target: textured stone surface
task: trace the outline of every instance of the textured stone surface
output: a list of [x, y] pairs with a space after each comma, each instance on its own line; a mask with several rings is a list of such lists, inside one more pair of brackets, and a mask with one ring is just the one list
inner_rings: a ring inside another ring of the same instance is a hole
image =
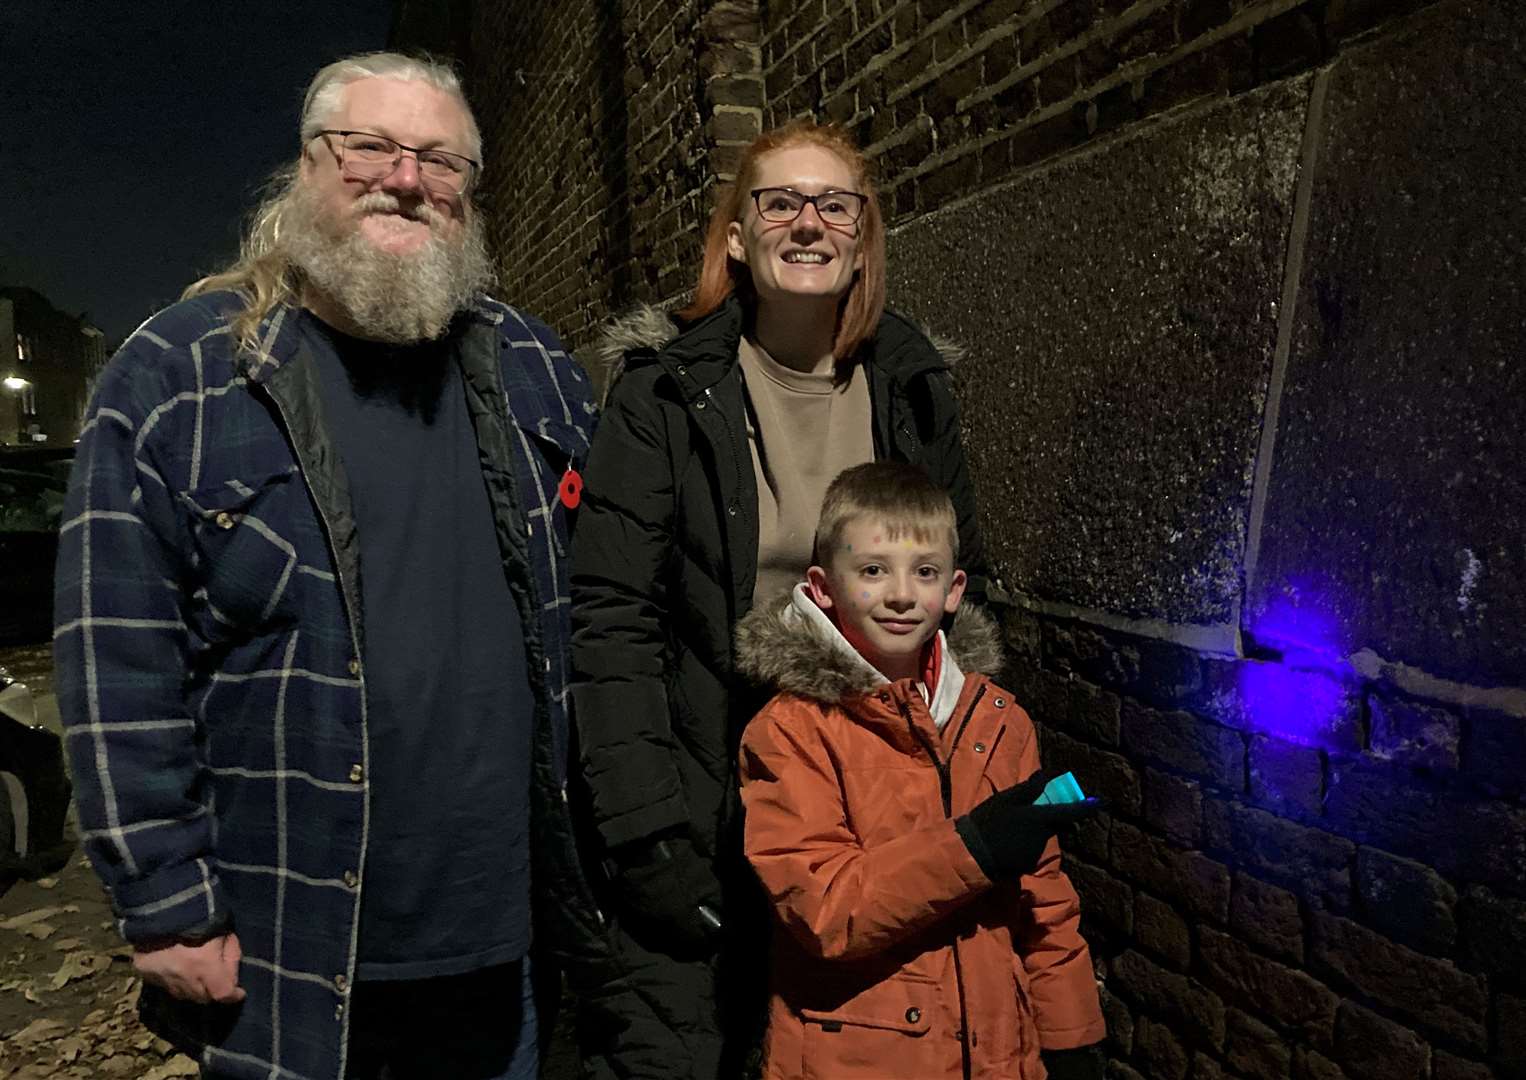
[[1305, 973], [1263, 957], [1235, 938], [1208, 928], [1199, 928], [1199, 943], [1204, 977], [1210, 986], [1226, 999], [1301, 1034], [1303, 1038], [1319, 1047], [1330, 1046], [1339, 998], [1320, 982]]
[[1351, 1002], [1342, 1002], [1337, 1019], [1337, 1041], [1333, 1053], [1347, 1073], [1357, 1080], [1396, 1080], [1400, 1077], [1426, 1077], [1430, 1054], [1430, 1047], [1413, 1032]]
[[1251, 800], [1282, 816], [1306, 819], [1316, 818], [1322, 809], [1323, 760], [1319, 751], [1272, 737], [1254, 735], [1249, 741], [1249, 765], [1248, 774]]
[[1494, 1080], [1495, 1075], [1488, 1065], [1479, 1062], [1467, 1060], [1438, 1049], [1434, 1054], [1432, 1064], [1432, 1080]]
[[1200, 624], [1230, 621], [1238, 598], [1250, 482], [1276, 329], [1276, 308], [1309, 82], [1306, 77], [1137, 132], [907, 225], [890, 237], [890, 303], [934, 323], [972, 350], [957, 372], [971, 469], [985, 517], [987, 543], [1008, 585], [1039, 598], [1132, 616]]
[[1520, 109], [1520, 55], [1526, 51], [1526, 10], [1517, 4], [1458, 0], [1440, 5], [1370, 48], [1352, 52], [1334, 66], [1313, 186], [1313, 207], [1262, 541], [1244, 624], [1260, 640], [1312, 644], [1346, 655], [1368, 646], [1383, 656], [1464, 681], [1519, 685], [1526, 662], [1526, 550], [1518, 540], [1526, 514], [1526, 430], [1518, 411], [1526, 395], [1526, 247], [1526, 202], [1519, 197], [1526, 166], [1526, 110]]
[[1232, 1069], [1251, 1080], [1284, 1080], [1289, 1074], [1291, 1051], [1274, 1030], [1249, 1015], [1231, 1008], [1228, 1013], [1225, 1049], [1225, 1060]]
[[1370, 848], [1359, 848], [1357, 858], [1357, 886], [1358, 908], [1363, 920], [1389, 937], [1418, 950], [1438, 955], [1448, 955], [1457, 937], [1456, 890], [1432, 870], [1421, 864]]
[[1135, 897], [1134, 924], [1135, 936], [1140, 944], [1175, 970], [1184, 971], [1188, 968], [1191, 957], [1191, 935], [1187, 923], [1170, 904], [1144, 893], [1137, 893]]
[[1243, 873], [1235, 875], [1231, 903], [1231, 928], [1235, 935], [1276, 957], [1298, 964], [1304, 960], [1303, 926], [1297, 897], [1291, 892]]
[[1496, 1006], [1495, 1035], [1498, 1061], [1502, 1076], [1518, 1077], [1526, 1074], [1526, 999], [1512, 994], [1501, 993], [1498, 997]]
[[1196, 781], [1187, 780], [1147, 767], [1143, 771], [1144, 816], [1147, 823], [1164, 833], [1169, 840], [1182, 847], [1193, 848], [1200, 846], [1202, 832], [1201, 823], [1202, 796], [1201, 787]]
[[1460, 971], [1449, 962], [1421, 955], [1351, 921], [1322, 913], [1314, 914], [1310, 944], [1311, 964], [1319, 971], [1332, 973], [1337, 979], [1425, 1029], [1437, 1033], [1463, 1047], [1480, 1051], [1487, 1048], [1486, 1023], [1489, 1001], [1484, 979]]
[[[1173, 1027], [1199, 1041], [1217, 1048], [1222, 1046], [1225, 1029], [1225, 1009], [1221, 1000], [1195, 979], [1167, 970], [1135, 951], [1129, 951], [1120, 955], [1113, 963], [1113, 977], [1119, 989], [1147, 1011], [1168, 1019]], [[1144, 1043], [1143, 1026], [1136, 1031], [1136, 1039]]]
[[1520, 797], [1526, 790], [1526, 718], [1480, 708], [1468, 709], [1466, 721], [1467, 737], [1464, 741], [1462, 756], [1463, 768], [1475, 779], [1503, 795]]
[[1205, 721], [1186, 711], [1162, 711], [1144, 707], [1132, 701], [1125, 701], [1122, 710], [1121, 733], [1123, 750], [1134, 756], [1154, 761], [1235, 793], [1243, 791], [1245, 780], [1245, 742], [1240, 732]]
[[1230, 885], [1229, 872], [1223, 865], [1196, 851], [1183, 851], [1124, 822], [1114, 821], [1111, 840], [1112, 867], [1120, 874], [1181, 905], [1187, 914], [1222, 925], [1228, 921]]
[[1470, 966], [1490, 973], [1518, 978], [1526, 968], [1526, 902], [1504, 900], [1479, 887], [1466, 892], [1459, 910], [1459, 919], [1464, 961]]
[[[1355, 846], [1348, 841], [1318, 829], [1307, 828], [1258, 809], [1230, 803], [1226, 819], [1228, 830], [1228, 846], [1240, 864], [1258, 875], [1294, 891], [1312, 904], [1340, 911], [1349, 910], [1351, 902], [1351, 865], [1354, 860]], [[1210, 806], [1219, 804], [1217, 799], [1205, 804], [1205, 820]]]
[[1375, 756], [1401, 764], [1427, 768], [1438, 772], [1453, 771], [1458, 767], [1461, 720], [1458, 714], [1433, 706], [1375, 695], [1369, 697], [1368, 705], [1371, 727], [1371, 751]]
[[1134, 1039], [1134, 1019], [1126, 1003], [1104, 986], [1099, 989], [1100, 1003], [1107, 1029], [1107, 1049], [1126, 1056], [1132, 1054]]
[[1128, 938], [1133, 933], [1133, 890], [1100, 868], [1079, 860], [1067, 851], [1064, 856], [1063, 867], [1081, 899], [1083, 927], [1089, 942], [1094, 946]]
[[1330, 827], [1353, 839], [1425, 862], [1449, 878], [1485, 885], [1514, 896], [1526, 897], [1526, 809], [1503, 802], [1463, 800], [1429, 788], [1419, 787], [1406, 771], [1366, 758], [1332, 767], [1326, 802], [1326, 820]]
[[1141, 1017], [1136, 1034], [1136, 1053], [1146, 1067], [1148, 1075], [1155, 1080], [1184, 1080], [1189, 1064], [1187, 1053], [1180, 1041], [1169, 1027], [1148, 1017]]
[[1086, 794], [1104, 798], [1111, 809], [1130, 815], [1138, 815], [1141, 799], [1139, 778], [1132, 763], [1122, 755], [1100, 750], [1052, 728], [1043, 728], [1041, 732], [1041, 753], [1045, 767], [1056, 772], [1071, 771]]

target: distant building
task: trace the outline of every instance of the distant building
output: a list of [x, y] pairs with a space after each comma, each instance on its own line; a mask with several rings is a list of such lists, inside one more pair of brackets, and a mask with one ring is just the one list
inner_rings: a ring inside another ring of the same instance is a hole
[[26, 287], [0, 287], [0, 445], [30, 444], [69, 445], [76, 439], [94, 383], [107, 358], [103, 332], [83, 319], [57, 310], [43, 295]]

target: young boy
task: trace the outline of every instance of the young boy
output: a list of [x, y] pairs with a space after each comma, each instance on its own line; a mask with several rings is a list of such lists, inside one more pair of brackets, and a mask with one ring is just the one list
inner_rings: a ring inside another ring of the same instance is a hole
[[758, 606], [738, 627], [738, 665], [744, 673], [781, 691], [747, 727], [740, 750], [746, 850], [783, 927], [775, 935], [765, 1078], [1041, 1080], [1102, 1077], [1104, 1026], [1088, 949], [1078, 932], [1079, 906], [1052, 835], [1063, 825], [1097, 811], [1096, 802], [1033, 806], [1044, 785], [1034, 729], [1022, 709], [986, 676], [1001, 663], [999, 636], [990, 618], [970, 607], [960, 612], [946, 641], [939, 623], [958, 610], [966, 576], [956, 566], [957, 525], [950, 499], [914, 467], [884, 462], [849, 468], [828, 488], [816, 536], [816, 562], [786, 600]]

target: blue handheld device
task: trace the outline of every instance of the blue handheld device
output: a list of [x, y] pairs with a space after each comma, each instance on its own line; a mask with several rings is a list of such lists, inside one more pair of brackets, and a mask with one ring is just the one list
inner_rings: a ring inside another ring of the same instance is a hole
[[1049, 782], [1039, 797], [1034, 800], [1034, 805], [1062, 804], [1082, 801], [1085, 797], [1073, 774], [1067, 771]]

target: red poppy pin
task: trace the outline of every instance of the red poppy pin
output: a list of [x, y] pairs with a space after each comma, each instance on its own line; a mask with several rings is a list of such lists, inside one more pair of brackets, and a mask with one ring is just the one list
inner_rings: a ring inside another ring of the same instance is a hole
[[569, 467], [562, 478], [558, 490], [559, 498], [564, 507], [570, 510], [577, 509], [580, 503], [583, 486], [582, 476], [575, 470]]

